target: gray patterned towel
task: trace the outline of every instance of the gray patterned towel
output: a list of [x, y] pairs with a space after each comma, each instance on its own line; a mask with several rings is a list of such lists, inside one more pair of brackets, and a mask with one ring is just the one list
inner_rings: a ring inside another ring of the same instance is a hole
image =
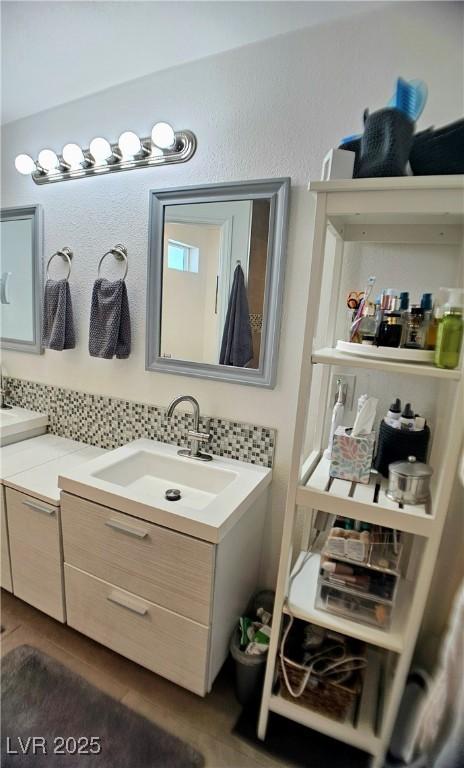
[[48, 279], [45, 286], [43, 308], [42, 339], [42, 343], [45, 348], [61, 351], [65, 349], [73, 349], [76, 343], [75, 336], [70, 288], [67, 279], [54, 280]]
[[226, 317], [223, 332], [219, 363], [225, 365], [243, 367], [247, 365], [253, 357], [253, 349], [248, 300], [243, 270], [239, 263], [235, 269]]
[[89, 338], [89, 352], [91, 356], [110, 359], [115, 356], [120, 359], [126, 358], [130, 355], [131, 343], [131, 328], [127, 290], [124, 280], [110, 281], [104, 278], [98, 278], [94, 284], [91, 303]]

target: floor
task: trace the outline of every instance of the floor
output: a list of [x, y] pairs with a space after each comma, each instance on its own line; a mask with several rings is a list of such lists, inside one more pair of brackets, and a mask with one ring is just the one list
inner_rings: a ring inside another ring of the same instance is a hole
[[203, 699], [125, 659], [68, 627], [54, 620], [2, 590], [1, 595], [1, 623], [4, 629], [1, 638], [1, 651], [4, 655], [18, 645], [27, 644], [39, 649], [58, 660], [99, 688], [170, 732], [188, 742], [204, 755], [207, 768], [255, 768], [259, 766], [273, 768], [284, 765], [231, 732], [242, 709], [233, 695], [230, 671], [221, 672], [214, 685], [212, 693]]

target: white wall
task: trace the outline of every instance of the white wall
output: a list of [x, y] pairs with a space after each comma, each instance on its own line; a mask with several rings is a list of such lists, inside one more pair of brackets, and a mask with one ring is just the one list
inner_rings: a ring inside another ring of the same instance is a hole
[[[54, 384], [166, 405], [174, 394], [189, 392], [199, 399], [203, 413], [275, 427], [278, 431], [272, 501], [264, 539], [263, 580], [273, 583], [281, 539], [281, 528], [294, 419], [311, 242], [312, 199], [307, 190], [308, 177], [319, 178], [322, 157], [342, 136], [360, 130], [363, 107], [378, 108], [389, 100], [396, 77], [424, 78], [431, 94], [421, 126], [451, 122], [463, 114], [463, 88], [462, 5], [435, 3], [396, 4], [344, 21], [294, 33], [137, 80], [99, 94], [8, 125], [3, 132], [3, 206], [40, 203], [45, 207], [45, 253], [67, 244], [76, 252], [71, 282], [78, 333], [77, 350], [35, 357], [11, 352], [4, 356], [9, 374]], [[292, 177], [291, 209], [282, 332], [277, 383], [273, 391], [144, 371], [145, 288], [149, 189], [287, 175]], [[198, 136], [198, 151], [186, 165], [142, 170], [38, 188], [14, 171], [14, 155], [24, 151], [35, 155], [43, 147], [61, 148], [69, 140], [87, 146], [95, 134], [113, 139], [126, 128], [147, 136], [154, 121], [166, 118], [177, 128], [191, 128]], [[133, 321], [133, 353], [127, 361], [103, 361], [87, 355], [87, 329], [91, 288], [100, 254], [119, 241], [128, 247], [130, 267], [127, 281]]]

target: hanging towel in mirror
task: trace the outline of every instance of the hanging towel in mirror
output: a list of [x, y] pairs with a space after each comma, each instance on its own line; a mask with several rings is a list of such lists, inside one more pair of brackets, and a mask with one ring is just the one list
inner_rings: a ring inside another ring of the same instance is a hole
[[110, 281], [104, 278], [99, 278], [94, 282], [91, 304], [89, 339], [89, 352], [91, 356], [110, 359], [115, 356], [119, 359], [127, 358], [130, 354], [131, 344], [131, 328], [127, 290], [124, 280]]
[[248, 301], [243, 271], [240, 264], [237, 264], [234, 273], [233, 282], [225, 321], [220, 354], [220, 364], [244, 367], [253, 357], [253, 350]]
[[73, 349], [75, 345], [75, 336], [71, 296], [68, 280], [64, 279], [56, 280], [48, 279], [45, 286], [43, 308], [42, 337], [42, 343], [45, 348], [61, 351], [65, 349]]

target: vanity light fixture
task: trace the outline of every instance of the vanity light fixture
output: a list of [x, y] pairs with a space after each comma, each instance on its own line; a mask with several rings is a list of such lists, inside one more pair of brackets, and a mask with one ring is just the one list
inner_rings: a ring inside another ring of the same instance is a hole
[[74, 143], [68, 143], [63, 147], [62, 154], [63, 159], [68, 166], [72, 169], [78, 169], [82, 168], [85, 162], [85, 158], [83, 152], [81, 148], [78, 144]]
[[91, 141], [88, 149], [84, 149], [75, 143], [65, 144], [60, 156], [50, 149], [40, 150], [37, 161], [26, 154], [19, 154], [15, 160], [15, 166], [19, 173], [26, 175], [31, 174], [33, 181], [38, 185], [142, 167], [161, 165], [188, 161], [196, 151], [196, 136], [189, 130], [175, 131], [167, 122], [159, 122], [154, 125], [150, 137], [140, 138], [135, 132], [129, 131], [122, 132], [117, 143], [111, 143], [103, 137], [96, 137]]
[[15, 159], [15, 166], [17, 171], [23, 175], [28, 175], [32, 173], [37, 170], [36, 164], [33, 159], [29, 155], [25, 154], [19, 154]]
[[48, 149], [44, 149], [39, 152], [38, 159], [38, 165], [46, 172], [53, 172], [57, 171], [60, 165], [59, 159], [57, 155], [53, 150]]

